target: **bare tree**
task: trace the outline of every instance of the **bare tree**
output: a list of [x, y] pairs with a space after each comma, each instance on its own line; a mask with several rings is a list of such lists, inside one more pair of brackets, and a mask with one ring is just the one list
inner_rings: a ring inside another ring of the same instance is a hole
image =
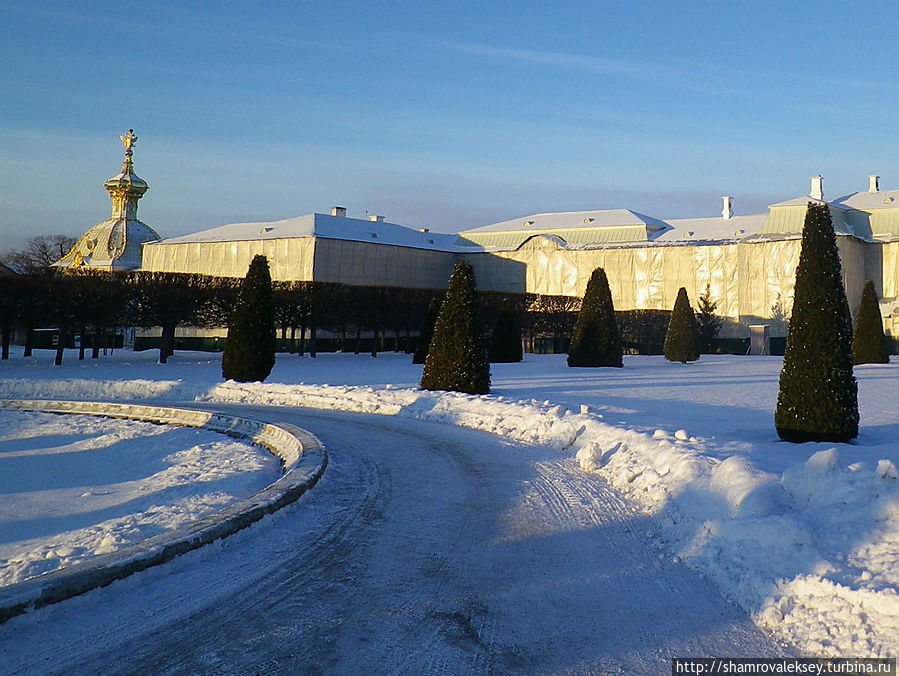
[[46, 270], [54, 263], [59, 260], [75, 246], [78, 239], [61, 234], [36, 236], [28, 240], [23, 250], [11, 250], [0, 254], [0, 262], [20, 269], [29, 273], [41, 272]]

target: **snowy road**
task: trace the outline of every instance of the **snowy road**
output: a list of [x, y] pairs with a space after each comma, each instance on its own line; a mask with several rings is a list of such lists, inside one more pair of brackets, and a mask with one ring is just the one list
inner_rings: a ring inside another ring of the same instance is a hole
[[[695, 572], [661, 554], [646, 535], [648, 525], [597, 476], [582, 473], [574, 462], [551, 450], [509, 443], [485, 433], [402, 419], [309, 411], [239, 409], [266, 421], [287, 421], [315, 432], [329, 450], [329, 468], [315, 489], [294, 506], [242, 534], [116, 584], [0, 625], [0, 671], [54, 673], [591, 673], [668, 674], [672, 656], [785, 654], [775, 643]], [[233, 412], [236, 407], [203, 405]]]

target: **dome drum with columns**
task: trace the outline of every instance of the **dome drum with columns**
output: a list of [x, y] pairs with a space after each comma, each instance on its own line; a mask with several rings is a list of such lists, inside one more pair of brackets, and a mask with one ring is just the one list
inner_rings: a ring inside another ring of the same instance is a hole
[[55, 263], [53, 267], [100, 269], [110, 271], [123, 271], [140, 269], [142, 261], [142, 247], [144, 243], [159, 240], [159, 235], [149, 226], [137, 219], [137, 202], [148, 189], [148, 184], [134, 173], [132, 159], [134, 143], [139, 139], [130, 128], [125, 135], [120, 137], [125, 147], [125, 159], [120, 173], [108, 179], [104, 185], [112, 200], [112, 217], [96, 225], [83, 234], [69, 253]]

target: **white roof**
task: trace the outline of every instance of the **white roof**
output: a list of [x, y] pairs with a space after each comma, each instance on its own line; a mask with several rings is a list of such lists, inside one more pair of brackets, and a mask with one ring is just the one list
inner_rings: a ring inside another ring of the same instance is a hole
[[677, 219], [666, 221], [672, 228], [658, 237], [656, 241], [664, 242], [683, 241], [718, 241], [739, 239], [756, 234], [761, 229], [767, 217], [767, 213], [737, 216], [726, 219], [720, 217]]
[[846, 211], [847, 207], [843, 206], [836, 200], [829, 202], [808, 196], [799, 197], [769, 205], [769, 208], [777, 207], [800, 206], [804, 207], [808, 205], [808, 203], [823, 204], [827, 204], [832, 207], [839, 210]]
[[862, 192], [858, 192], [843, 196], [832, 201], [831, 204], [853, 209], [866, 211], [870, 210], [899, 208], [899, 190], [886, 190], [888, 191]]
[[150, 226], [136, 219], [111, 218], [92, 227], [81, 236], [73, 248], [57, 262], [53, 263], [53, 267], [92, 268], [112, 270], [135, 270], [140, 268], [142, 263], [142, 246], [159, 240], [159, 236]]
[[313, 237], [385, 244], [415, 248], [441, 250], [456, 250], [455, 241], [457, 236], [418, 230], [383, 221], [375, 221], [316, 213], [272, 222], [237, 223], [226, 225], [179, 237], [162, 240], [158, 245], [198, 242], [220, 242]]
[[591, 228], [610, 226], [647, 225], [667, 230], [668, 226], [664, 221], [626, 209], [609, 210], [541, 213], [505, 221], [464, 231], [459, 234], [516, 231], [527, 229], [541, 230], [558, 229]]

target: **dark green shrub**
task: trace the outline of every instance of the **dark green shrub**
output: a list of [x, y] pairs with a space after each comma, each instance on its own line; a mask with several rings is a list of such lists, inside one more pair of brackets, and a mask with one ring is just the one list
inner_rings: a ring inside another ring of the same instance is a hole
[[717, 337], [723, 322], [722, 318], [716, 315], [717, 303], [711, 299], [710, 285], [707, 283], [704, 293], [698, 298], [698, 311], [696, 314], [701, 350], [704, 353], [711, 353], [714, 342]]
[[521, 329], [515, 312], [508, 307], [504, 307], [499, 310], [496, 322], [494, 326], [488, 352], [489, 362], [494, 363], [509, 363], [520, 362], [523, 358]]
[[666, 360], [684, 363], [697, 360], [700, 356], [700, 341], [698, 327], [685, 287], [680, 287], [672, 312], [665, 339], [663, 350]]
[[473, 394], [487, 394], [490, 388], [490, 372], [486, 346], [479, 319], [478, 297], [472, 266], [460, 261], [454, 267], [447, 292], [440, 309], [424, 366], [420, 385], [422, 389], [455, 391]]
[[842, 280], [840, 261], [828, 205], [809, 202], [802, 237], [802, 246], [796, 277], [793, 308], [790, 320], [775, 416], [775, 428], [782, 439], [793, 442], [816, 441], [848, 441], [858, 435], [857, 385], [852, 368], [852, 331], [851, 320]]
[[224, 378], [244, 382], [263, 381], [270, 374], [275, 362], [275, 341], [274, 308], [272, 293], [272, 284], [267, 260], [264, 256], [256, 255], [250, 264], [247, 275], [242, 282], [229, 320], [227, 341], [222, 361], [222, 373]]
[[574, 329], [567, 362], [569, 366], [600, 367], [622, 367], [622, 349], [610, 290], [606, 274], [602, 268], [595, 268], [588, 283]]
[[864, 286], [856, 321], [855, 331], [852, 343], [852, 350], [853, 364], [878, 363], [889, 363], [889, 350], [883, 330], [882, 317], [879, 308], [878, 298], [872, 280], [867, 280]]

